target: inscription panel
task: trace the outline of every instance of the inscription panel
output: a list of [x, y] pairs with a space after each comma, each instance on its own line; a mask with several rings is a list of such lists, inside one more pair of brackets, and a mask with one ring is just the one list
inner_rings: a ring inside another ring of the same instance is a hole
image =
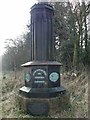
[[33, 88], [46, 88], [48, 83], [46, 82], [48, 82], [47, 79], [48, 75], [47, 77], [47, 67], [43, 67], [37, 66], [38, 67], [33, 67], [32, 70], [33, 84]]
[[29, 103], [27, 106], [27, 110], [28, 114], [33, 115], [48, 115], [49, 107], [48, 108], [48, 103], [40, 103], [36, 102], [34, 103]]

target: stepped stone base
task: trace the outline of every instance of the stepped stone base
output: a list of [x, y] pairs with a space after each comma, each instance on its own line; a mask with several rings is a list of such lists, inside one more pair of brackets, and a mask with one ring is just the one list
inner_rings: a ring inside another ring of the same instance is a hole
[[64, 109], [70, 104], [70, 94], [66, 91], [65, 93], [61, 94], [60, 93], [57, 97], [51, 98], [28, 98], [24, 96], [20, 95], [22, 94], [17, 94], [15, 95], [16, 103], [17, 107], [19, 107], [19, 109], [25, 111], [27, 115], [28, 114], [36, 116], [43, 116], [41, 115], [47, 116], [53, 113], [53, 115], [56, 111]]

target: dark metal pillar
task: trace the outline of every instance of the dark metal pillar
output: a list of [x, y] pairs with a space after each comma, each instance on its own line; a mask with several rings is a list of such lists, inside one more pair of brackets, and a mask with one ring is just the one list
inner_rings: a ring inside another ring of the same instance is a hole
[[53, 32], [53, 7], [47, 4], [43, 4], [39, 3], [40, 4], [34, 4], [36, 5], [32, 6], [31, 11], [31, 33], [32, 49], [32, 60], [37, 61], [49, 61], [54, 60], [53, 54], [54, 50]]

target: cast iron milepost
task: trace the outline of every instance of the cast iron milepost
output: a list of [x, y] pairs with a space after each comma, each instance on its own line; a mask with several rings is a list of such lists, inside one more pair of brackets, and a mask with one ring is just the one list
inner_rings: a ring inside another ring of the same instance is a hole
[[[64, 92], [65, 90], [63, 86], [61, 86], [60, 77], [60, 68], [61, 64], [58, 62], [54, 61], [54, 55], [53, 57], [54, 49], [53, 32], [53, 19], [54, 11], [52, 6], [46, 3], [40, 3], [33, 5], [31, 8], [31, 41], [30, 39], [31, 45], [31, 57], [32, 61], [26, 63], [21, 66], [24, 67], [25, 72], [24, 73], [25, 86], [21, 87], [19, 91], [20, 95], [23, 95], [24, 97], [31, 98], [49, 98], [56, 97], [60, 94]], [[37, 103], [35, 103], [32, 108], [34, 110], [35, 107], [40, 105], [41, 104], [37, 105]], [[30, 108], [28, 104], [27, 106], [28, 110]], [[46, 105], [41, 105], [41, 106], [45, 106]], [[39, 109], [41, 107], [37, 108]], [[33, 113], [36, 111], [32, 112]]]

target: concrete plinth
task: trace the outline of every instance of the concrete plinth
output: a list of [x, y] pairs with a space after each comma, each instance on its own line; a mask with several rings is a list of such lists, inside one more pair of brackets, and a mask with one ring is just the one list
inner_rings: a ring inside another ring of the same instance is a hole
[[18, 109], [25, 111], [26, 114], [28, 114], [36, 116], [43, 116], [41, 115], [47, 116], [51, 114], [54, 114], [56, 111], [61, 110], [64, 108], [65, 108], [69, 105], [67, 104], [70, 104], [70, 94], [69, 96], [68, 92], [63, 93], [65, 94], [60, 94], [59, 96], [52, 98], [28, 98], [24, 96], [23, 96], [20, 94], [16, 94], [16, 99], [15, 97], [16, 101], [16, 105], [20, 108]]

